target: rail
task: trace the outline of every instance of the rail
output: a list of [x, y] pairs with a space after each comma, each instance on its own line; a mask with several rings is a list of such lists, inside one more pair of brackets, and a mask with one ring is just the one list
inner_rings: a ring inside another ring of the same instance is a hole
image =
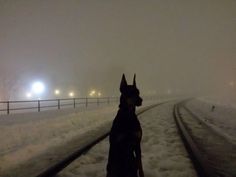
[[[54, 176], [61, 171], [67, 166], [71, 163], [76, 159], [86, 152], [98, 143], [103, 140], [108, 136], [110, 132], [106, 132], [106, 133], [97, 138], [88, 144], [86, 145], [82, 148], [77, 150], [78, 151], [73, 152], [65, 158], [58, 162], [59, 163], [54, 164], [43, 171], [37, 175], [35, 176], [38, 177], [45, 177]], [[137, 113], [138, 116], [147, 111], [155, 107], [159, 106], [168, 102], [168, 101], [160, 103], [159, 103], [148, 106], [145, 107], [138, 110]]]
[[[200, 121], [198, 117], [188, 110], [185, 106], [186, 101], [176, 104], [173, 111], [174, 117], [182, 139], [189, 154], [192, 160], [199, 177], [233, 177], [236, 175], [235, 166], [236, 162], [235, 149], [235, 144], [231, 143], [224, 137], [215, 132], [210, 128]], [[184, 112], [180, 111], [180, 108], [183, 108]], [[183, 112], [185, 116], [183, 116]]]
[[187, 129], [183, 123], [181, 119], [182, 118], [180, 113], [179, 110], [179, 104], [175, 105], [174, 108], [173, 114], [179, 131], [182, 139], [187, 150], [190, 155], [190, 159], [191, 158], [199, 177], [211, 177], [211, 171], [208, 166], [204, 161], [202, 157], [201, 153], [197, 146], [194, 142], [192, 138], [188, 132]]

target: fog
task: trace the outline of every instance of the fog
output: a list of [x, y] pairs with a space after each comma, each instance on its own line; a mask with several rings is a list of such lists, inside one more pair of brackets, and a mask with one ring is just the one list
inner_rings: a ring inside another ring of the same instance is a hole
[[82, 1], [76, 0], [51, 0], [47, 1], [35, 0], [0, 0], [0, 99], [15, 99], [22, 98], [33, 80], [42, 80], [47, 86], [48, 96], [56, 87], [65, 90], [74, 90], [77, 96], [86, 96], [91, 89], [96, 89], [101, 91], [103, 95], [119, 95], [119, 83], [123, 72], [126, 74], [128, 82], [132, 83], [133, 73], [137, 74], [137, 83], [142, 95], [155, 94], [190, 94], [197, 95], [234, 93], [236, 85], [236, 0], [148, 0], [144, 1], [138, 0], [106, 0], [94, 1], [86, 0]]

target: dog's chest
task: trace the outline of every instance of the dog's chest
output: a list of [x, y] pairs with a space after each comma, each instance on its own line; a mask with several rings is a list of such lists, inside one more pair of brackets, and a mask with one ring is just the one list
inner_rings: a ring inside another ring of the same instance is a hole
[[124, 121], [120, 121], [116, 126], [116, 130], [118, 131], [114, 132], [114, 139], [117, 141], [115, 142], [121, 144], [126, 145], [133, 145], [137, 144], [141, 141], [142, 135], [142, 130], [139, 122], [137, 118], [132, 119]]
[[131, 135], [131, 138], [138, 140], [140, 140], [142, 136], [142, 132], [140, 124], [138, 120], [137, 119], [134, 121], [130, 121], [132, 122], [128, 125], [127, 129], [127, 133], [130, 137]]

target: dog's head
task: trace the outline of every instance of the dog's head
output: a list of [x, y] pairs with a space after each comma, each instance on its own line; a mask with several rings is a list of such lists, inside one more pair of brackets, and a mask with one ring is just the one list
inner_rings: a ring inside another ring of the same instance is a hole
[[141, 106], [142, 104], [142, 99], [139, 95], [140, 93], [137, 87], [136, 86], [136, 75], [134, 75], [133, 81], [133, 85], [128, 85], [124, 74], [123, 73], [122, 79], [120, 84], [121, 100], [120, 98], [121, 105], [127, 105], [129, 107]]

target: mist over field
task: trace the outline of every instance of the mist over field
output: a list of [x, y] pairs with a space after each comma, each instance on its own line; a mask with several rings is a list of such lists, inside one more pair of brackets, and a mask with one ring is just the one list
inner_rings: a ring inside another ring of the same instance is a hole
[[137, 83], [142, 95], [168, 94], [205, 95], [211, 94], [229, 96], [235, 96], [236, 78], [236, 0], [201, 0], [197, 1], [191, 0], [183, 0], [173, 1], [169, 0], [125, 1], [105, 0], [99, 1], [59, 0], [43, 1], [37, 0], [33, 1], [25, 0], [0, 0], [0, 100], [17, 99], [26, 99], [25, 94], [29, 92], [32, 82], [41, 80], [45, 85], [45, 92], [42, 98], [53, 98], [55, 89], [60, 89], [64, 97], [68, 97], [68, 92], [73, 91], [76, 97], [88, 95], [90, 91], [94, 89], [99, 90], [103, 96], [119, 94], [119, 85], [122, 73], [125, 73], [131, 85], [134, 72], [137, 76]]

